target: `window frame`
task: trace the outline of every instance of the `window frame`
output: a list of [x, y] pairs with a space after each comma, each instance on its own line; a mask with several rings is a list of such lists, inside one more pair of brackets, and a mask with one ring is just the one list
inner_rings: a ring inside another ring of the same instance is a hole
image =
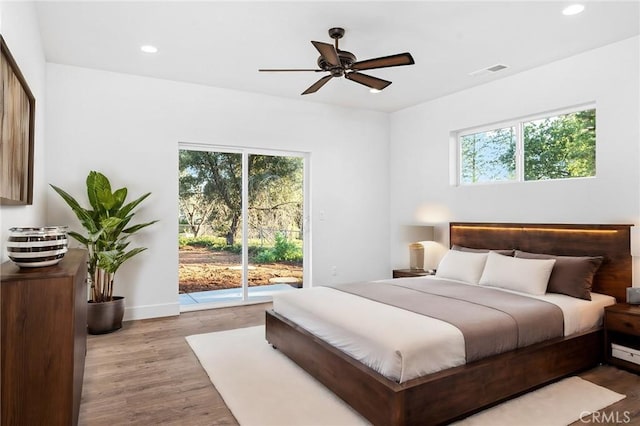
[[[524, 124], [530, 122], [579, 112], [593, 109], [596, 110], [596, 123], [597, 121], [597, 110], [595, 102], [582, 104], [573, 106], [534, 114], [512, 119], [479, 126], [470, 127], [453, 132], [453, 142], [455, 146], [456, 158], [456, 175], [453, 181], [455, 186], [470, 186], [517, 183], [566, 180], [571, 179], [578, 179], [593, 178], [597, 176], [597, 166], [594, 175], [552, 179], [525, 180], [524, 167]], [[516, 143], [515, 150], [515, 178], [511, 180], [507, 179], [503, 180], [476, 182], [470, 182], [466, 183], [462, 181], [462, 167], [463, 161], [462, 138], [473, 134], [498, 130], [510, 127], [515, 128]], [[597, 155], [597, 135], [596, 138], [596, 145], [594, 149]]]

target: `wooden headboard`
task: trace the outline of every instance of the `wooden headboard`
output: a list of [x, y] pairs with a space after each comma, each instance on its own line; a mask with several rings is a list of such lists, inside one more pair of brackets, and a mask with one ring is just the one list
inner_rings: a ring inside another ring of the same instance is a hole
[[626, 299], [626, 288], [632, 286], [632, 258], [630, 252], [630, 229], [632, 225], [620, 224], [622, 225], [548, 224], [492, 223], [451, 222], [450, 227], [450, 244], [473, 248], [498, 249], [515, 249], [530, 252], [574, 256], [604, 256], [604, 261], [594, 278], [593, 291], [614, 296], [620, 303]]

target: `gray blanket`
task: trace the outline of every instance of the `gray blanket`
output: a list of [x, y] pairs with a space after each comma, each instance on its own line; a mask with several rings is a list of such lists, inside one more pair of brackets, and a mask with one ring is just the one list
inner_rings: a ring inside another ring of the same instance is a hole
[[554, 304], [528, 297], [480, 286], [464, 285], [445, 280], [412, 278], [407, 280], [400, 279], [375, 282], [327, 285], [332, 288], [444, 321], [451, 324], [460, 330], [464, 336], [467, 362], [469, 362], [564, 335], [564, 320], [562, 310]]

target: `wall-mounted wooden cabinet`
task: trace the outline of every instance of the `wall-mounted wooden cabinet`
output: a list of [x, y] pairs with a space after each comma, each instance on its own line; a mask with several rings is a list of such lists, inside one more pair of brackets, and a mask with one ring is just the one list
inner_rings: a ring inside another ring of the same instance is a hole
[[0, 422], [3, 426], [22, 425], [77, 425], [86, 353], [87, 263], [86, 250], [71, 249], [57, 265], [39, 268], [19, 268], [11, 262], [1, 264], [0, 294], [1, 338], [1, 417]]

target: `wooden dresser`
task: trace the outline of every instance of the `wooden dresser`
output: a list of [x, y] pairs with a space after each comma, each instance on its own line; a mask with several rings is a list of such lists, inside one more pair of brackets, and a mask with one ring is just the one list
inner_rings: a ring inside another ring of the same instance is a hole
[[0, 293], [1, 317], [1, 417], [0, 422], [3, 426], [30, 425], [77, 425], [81, 395], [86, 351], [87, 267], [86, 250], [71, 249], [57, 265], [39, 268], [20, 268], [8, 261], [1, 265]]

